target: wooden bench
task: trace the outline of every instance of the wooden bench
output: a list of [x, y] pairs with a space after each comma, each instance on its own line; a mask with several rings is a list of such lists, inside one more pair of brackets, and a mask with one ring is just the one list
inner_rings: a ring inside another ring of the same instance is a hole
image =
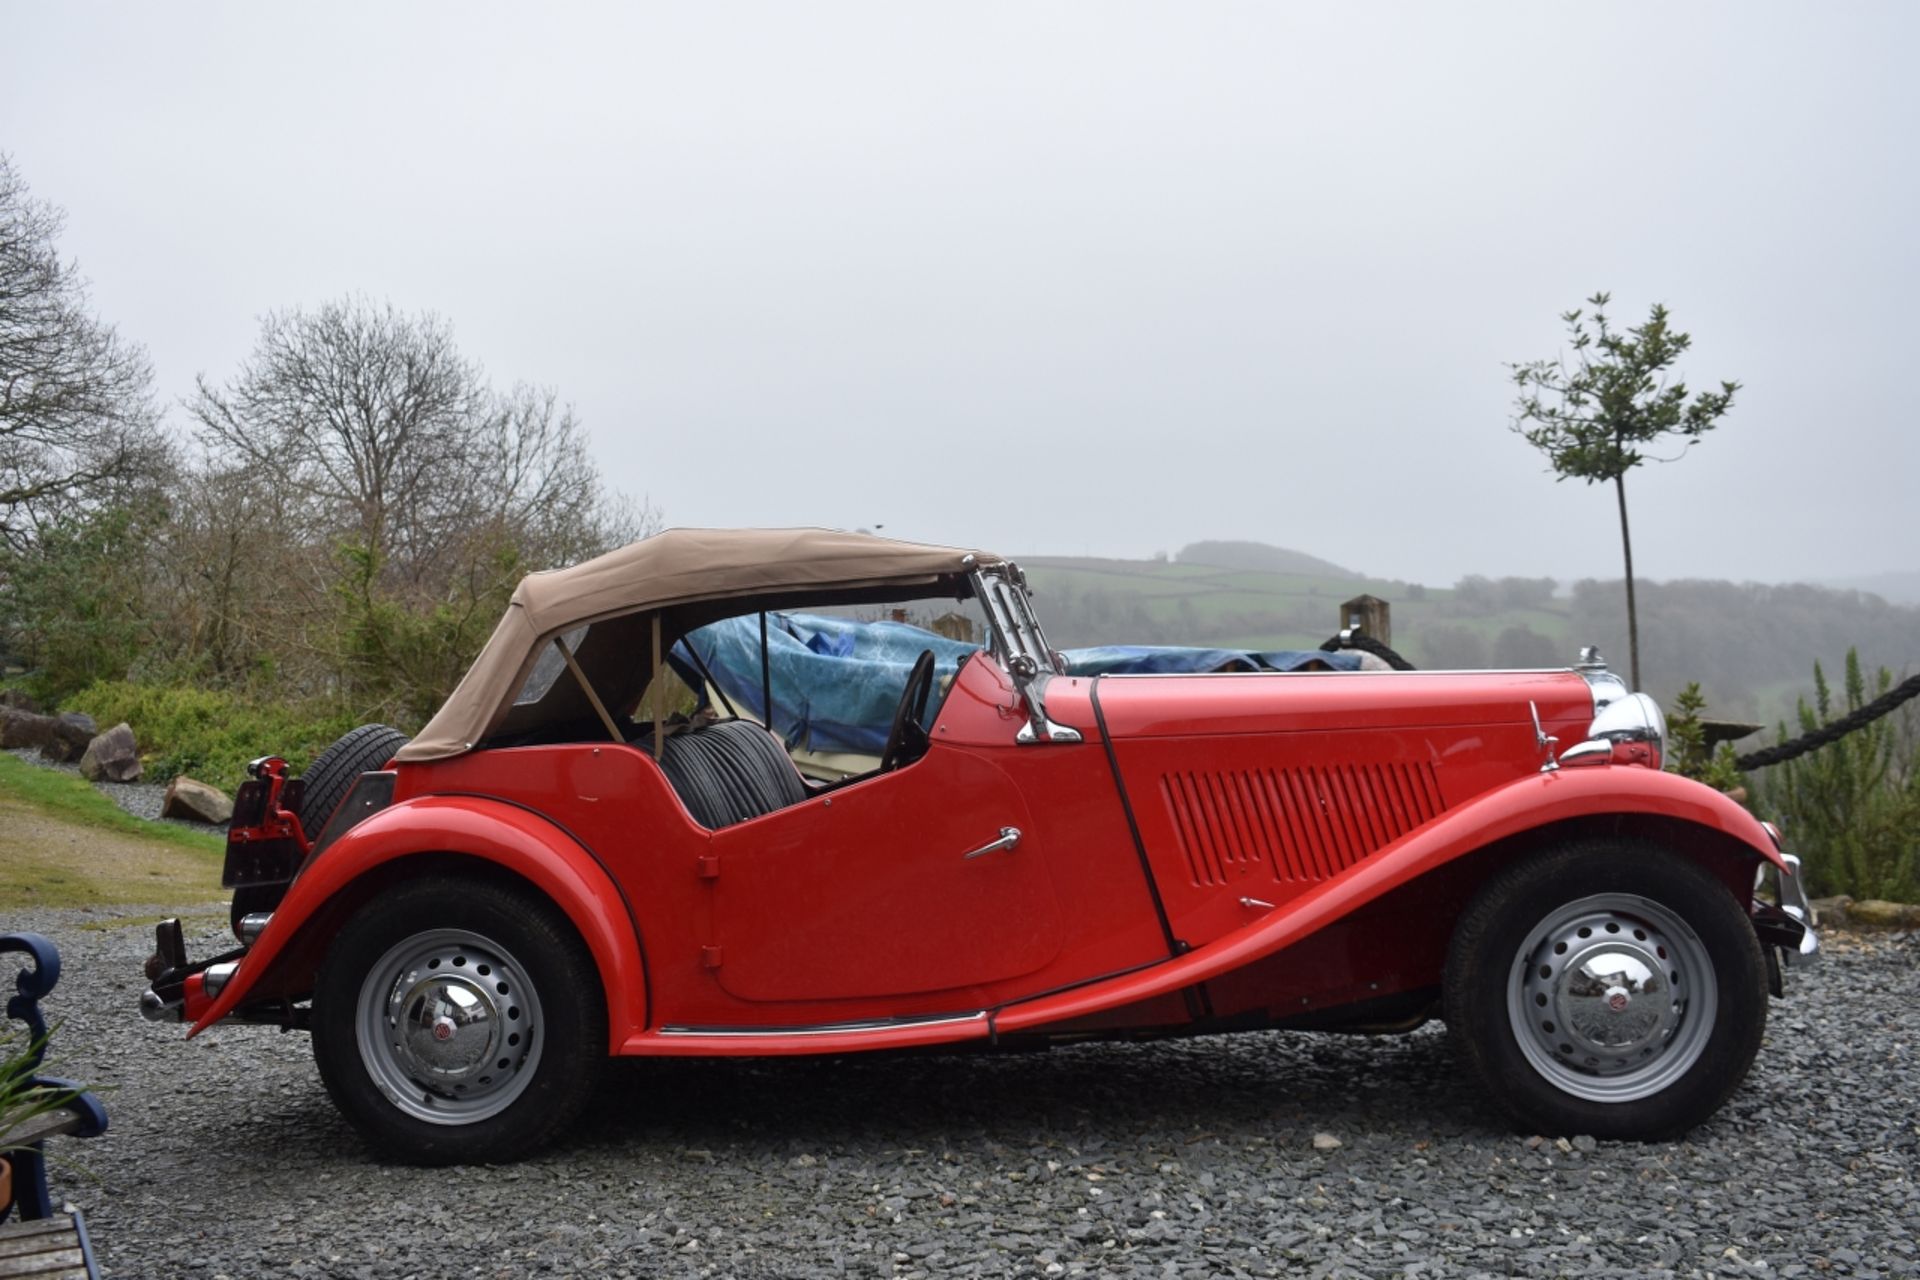
[[47, 1218], [22, 1221], [0, 1226], [0, 1280], [12, 1280], [17, 1277], [31, 1277], [35, 1280], [99, 1280], [82, 1216], [77, 1210], [58, 1212]]
[[[0, 1115], [0, 1138], [12, 1170], [12, 1200], [0, 1205], [0, 1277], [98, 1277], [82, 1215], [70, 1206], [54, 1211], [47, 1180], [46, 1141], [61, 1137], [91, 1138], [105, 1131], [108, 1117], [97, 1099], [71, 1082], [35, 1074], [27, 1083], [64, 1094], [62, 1105], [11, 1125]], [[23, 952], [34, 963], [20, 970], [14, 984], [17, 992], [6, 1004], [6, 1014], [26, 1025], [27, 1071], [37, 1073], [48, 1030], [38, 1004], [53, 989], [61, 972], [58, 952], [50, 940], [34, 933], [0, 934], [0, 953]]]

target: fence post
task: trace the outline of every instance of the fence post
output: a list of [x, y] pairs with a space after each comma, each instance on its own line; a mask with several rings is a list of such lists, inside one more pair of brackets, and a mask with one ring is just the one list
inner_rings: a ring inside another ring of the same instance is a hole
[[1389, 602], [1369, 594], [1362, 594], [1341, 604], [1337, 631], [1357, 626], [1365, 635], [1391, 647], [1391, 608]]

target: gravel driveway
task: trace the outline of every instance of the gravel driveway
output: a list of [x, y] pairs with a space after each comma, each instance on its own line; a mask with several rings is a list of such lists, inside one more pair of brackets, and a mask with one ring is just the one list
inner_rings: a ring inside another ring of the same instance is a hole
[[[85, 1207], [104, 1270], [113, 1277], [771, 1276], [1054, 1275], [1919, 1275], [1920, 1070], [1913, 1051], [1920, 994], [1920, 938], [1838, 939], [1824, 967], [1790, 976], [1755, 1074], [1718, 1119], [1679, 1144], [1645, 1145], [1531, 1139], [1504, 1132], [1460, 1085], [1439, 1029], [1387, 1040], [1265, 1033], [1151, 1046], [1091, 1046], [1008, 1057], [620, 1063], [589, 1121], [563, 1148], [521, 1165], [429, 1172], [376, 1164], [325, 1099], [304, 1034], [226, 1027], [192, 1042], [135, 1014], [150, 929], [124, 923], [147, 912], [16, 912], [5, 924], [54, 936], [67, 966], [50, 1003], [62, 1073], [109, 1086], [110, 1134], [64, 1147], [100, 1180], [62, 1172], [58, 1190]], [[206, 907], [189, 933], [196, 956], [219, 946], [219, 920]]]

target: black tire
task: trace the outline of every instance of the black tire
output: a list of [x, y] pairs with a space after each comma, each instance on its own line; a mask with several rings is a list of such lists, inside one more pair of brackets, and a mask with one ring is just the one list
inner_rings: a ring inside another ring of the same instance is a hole
[[408, 1163], [438, 1165], [508, 1161], [524, 1157], [554, 1139], [579, 1115], [591, 1097], [607, 1058], [607, 1023], [602, 989], [590, 954], [565, 916], [545, 898], [487, 881], [434, 874], [383, 892], [352, 917], [333, 942], [317, 975], [311, 1035], [321, 1077], [338, 1108], [379, 1151]]
[[1525, 1132], [1655, 1141], [1677, 1135], [1709, 1118], [1742, 1082], [1763, 1040], [1768, 998], [1764, 957], [1745, 911], [1726, 886], [1686, 856], [1647, 842], [1600, 838], [1571, 844], [1511, 865], [1484, 884], [1455, 927], [1444, 978], [1444, 1009], [1456, 1050], [1491, 1100]]
[[[351, 730], [322, 751], [303, 774], [303, 793], [296, 811], [308, 840], [316, 839], [325, 823], [361, 773], [380, 767], [411, 739], [387, 725], [371, 724]], [[230, 906], [230, 925], [238, 938], [240, 921], [248, 914], [272, 912], [286, 894], [286, 884], [242, 886], [235, 890]]]
[[695, 821], [714, 831], [807, 800], [806, 786], [779, 741], [760, 724], [746, 720], [727, 720], [697, 729], [687, 729], [666, 738], [660, 766]]
[[380, 768], [411, 739], [397, 730], [383, 724], [368, 724], [350, 731], [320, 753], [302, 775], [304, 790], [297, 813], [309, 841], [317, 838], [326, 821], [362, 773]]

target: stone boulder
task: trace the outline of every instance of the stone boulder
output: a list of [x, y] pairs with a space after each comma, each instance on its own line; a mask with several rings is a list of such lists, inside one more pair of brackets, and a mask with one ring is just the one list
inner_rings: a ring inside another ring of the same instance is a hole
[[34, 748], [47, 750], [54, 741], [55, 718], [37, 713], [0, 707], [0, 749]]
[[70, 763], [81, 758], [97, 732], [97, 726], [90, 716], [71, 712], [55, 717], [0, 705], [0, 749], [32, 748], [53, 761]]
[[86, 748], [79, 764], [80, 775], [92, 781], [131, 782], [140, 780], [141, 764], [133, 731], [129, 725], [123, 722], [93, 738]]
[[41, 707], [28, 695], [18, 690], [0, 690], [0, 708], [37, 714], [41, 712]]
[[1848, 908], [1849, 922], [1856, 928], [1907, 930], [1920, 929], [1920, 905], [1874, 899], [1853, 901]]
[[169, 784], [163, 800], [160, 817], [165, 818], [177, 818], [217, 825], [231, 820], [234, 802], [218, 788], [183, 775], [174, 778]]
[[31, 745], [26, 739], [29, 726], [35, 715], [13, 708], [0, 705], [0, 749], [13, 749]]
[[98, 726], [91, 716], [78, 712], [65, 712], [56, 717], [52, 732], [54, 743], [52, 751], [43, 746], [42, 751], [57, 760], [70, 763], [81, 759], [92, 740], [98, 733]]

